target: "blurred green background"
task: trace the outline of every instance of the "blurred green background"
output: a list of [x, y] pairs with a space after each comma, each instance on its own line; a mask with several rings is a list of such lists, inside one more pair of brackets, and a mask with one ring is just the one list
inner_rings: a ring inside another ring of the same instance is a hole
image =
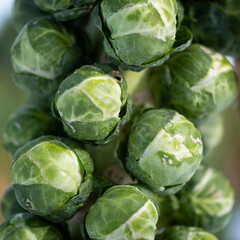
[[[0, 198], [9, 184], [9, 165], [11, 161], [10, 155], [4, 150], [3, 145], [3, 140], [2, 138], [4, 126], [8, 117], [15, 109], [24, 104], [24, 96], [22, 92], [16, 87], [12, 81], [11, 76], [12, 69], [11, 65], [10, 56], [10, 47], [16, 36], [15, 28], [14, 29], [10, 20], [8, 20], [0, 29], [0, 136], [1, 134], [0, 141]], [[2, 221], [2, 218], [0, 214], [0, 221]]]
[[[233, 215], [232, 220], [227, 229], [221, 234], [220, 239], [223, 240], [240, 240], [240, 159], [240, 123], [239, 104], [236, 104], [223, 114], [225, 130], [223, 139], [219, 145], [212, 153], [208, 159], [211, 165], [220, 170], [229, 178], [234, 187], [236, 196], [236, 203]], [[2, 137], [4, 126], [9, 116], [15, 109], [24, 104], [25, 100], [24, 95], [13, 83], [11, 77], [12, 68], [10, 58], [10, 48], [16, 36], [16, 32], [10, 19], [8, 19], [0, 27], [0, 200], [9, 183], [9, 167], [11, 160], [10, 155], [4, 150]], [[0, 223], [3, 220], [0, 212]], [[4, 21], [1, 17], [0, 15], [0, 21]]]

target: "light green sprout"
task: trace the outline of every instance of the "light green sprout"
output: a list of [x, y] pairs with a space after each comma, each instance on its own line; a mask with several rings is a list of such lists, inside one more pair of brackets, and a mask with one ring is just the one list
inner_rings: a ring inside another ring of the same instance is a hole
[[158, 217], [158, 212], [155, 205], [145, 193], [135, 186], [122, 185], [112, 187], [105, 192], [90, 209], [85, 221], [85, 226], [90, 239], [97, 240], [135, 240], [139, 239], [148, 240], [153, 240], [155, 236], [156, 225]]
[[58, 229], [52, 224], [37, 216], [35, 216], [29, 213], [19, 213], [14, 216], [10, 219], [5, 222], [1, 225], [0, 226], [0, 240], [47, 240], [64, 240], [64, 238]]
[[176, 226], [166, 229], [168, 230], [161, 235], [156, 236], [156, 240], [219, 240], [213, 235], [205, 231], [200, 228], [190, 227]]
[[68, 8], [73, 6], [75, 0], [59, 0], [55, 1], [43, 0], [34, 0], [35, 4], [39, 6], [41, 8], [46, 11], [52, 12], [64, 10], [68, 9]]
[[16, 152], [15, 156], [10, 168], [10, 181], [15, 191], [18, 202], [22, 207], [28, 211], [54, 221], [61, 221], [71, 218], [86, 201], [92, 189], [92, 181], [93, 163], [88, 153], [77, 143], [70, 140], [49, 136], [44, 136], [32, 141], [25, 145]]
[[55, 134], [59, 132], [59, 128], [61, 124], [56, 119], [52, 117], [51, 113], [38, 107], [34, 105], [29, 104], [19, 108], [10, 116], [6, 124], [4, 131], [4, 146], [13, 156], [16, 151], [20, 147], [32, 140], [43, 135], [51, 134]]
[[127, 69], [140, 70], [146, 67], [152, 66], [150, 67], [161, 65], [169, 56], [171, 52], [183, 50], [191, 43], [192, 34], [186, 27], [180, 26], [183, 15], [183, 9], [179, 1], [173, 0], [160, 0], [156, 1], [138, 0], [126, 0], [122, 1], [112, 0], [103, 0], [94, 10], [93, 14], [96, 26], [100, 29], [104, 36], [104, 47], [106, 55], [117, 65], [119, 65]]
[[152, 191], [164, 194], [172, 194], [178, 191], [192, 176], [200, 164], [203, 158], [202, 154], [203, 148], [200, 134], [193, 124], [182, 115], [173, 110], [165, 109], [148, 109], [140, 115], [131, 127], [128, 139], [126, 163], [126, 167], [130, 173], [136, 177], [141, 182], [149, 187]]
[[80, 68], [62, 82], [55, 97], [54, 108], [54, 114], [64, 123], [64, 129], [69, 136], [78, 140], [88, 140], [97, 143], [106, 143], [113, 137], [119, 133], [119, 128], [127, 121], [131, 106], [131, 102], [128, 100], [125, 80], [121, 78], [118, 72], [111, 69], [110, 73], [105, 72], [102, 67], [110, 67], [107, 65], [98, 67], [88, 65]]
[[155, 76], [153, 82], [153, 90], [156, 97], [162, 105], [175, 109], [189, 118], [202, 118], [214, 112], [221, 112], [225, 110], [236, 100], [238, 93], [238, 86], [236, 77], [232, 66], [224, 57], [224, 56], [202, 45], [193, 44], [188, 48], [180, 53], [175, 54], [166, 64], [155, 71]]
[[174, 225], [176, 221], [175, 222], [177, 210], [179, 209], [179, 201], [177, 197], [174, 194], [166, 196], [162, 196], [159, 194], [154, 194], [154, 200], [159, 210], [159, 216], [157, 224], [156, 235], [158, 235], [164, 232], [164, 230], [170, 226]]
[[39, 6], [42, 9], [49, 12], [56, 12], [65, 10], [69, 8], [71, 8], [75, 6], [82, 6], [91, 4], [96, 1], [94, 0], [57, 0], [53, 1], [45, 0], [34, 0], [35, 4]]
[[180, 215], [179, 223], [184, 224], [184, 223], [190, 226], [196, 226], [201, 227], [206, 230], [212, 232], [218, 232], [224, 228], [229, 222], [234, 203], [234, 194], [233, 189], [228, 179], [219, 172], [211, 168], [208, 168], [201, 166], [196, 172], [192, 179], [188, 182], [184, 188], [177, 194], [180, 204]]
[[34, 19], [26, 24], [16, 39], [12, 47], [11, 52], [12, 64], [15, 72], [13, 76], [16, 85], [23, 90], [28, 91], [35, 91], [47, 94], [55, 92], [60, 80], [67, 74], [73, 70], [76, 65], [78, 65], [81, 58], [81, 49], [77, 47], [72, 37], [67, 32], [63, 25], [60, 24], [50, 18], [41, 18], [37, 19]]

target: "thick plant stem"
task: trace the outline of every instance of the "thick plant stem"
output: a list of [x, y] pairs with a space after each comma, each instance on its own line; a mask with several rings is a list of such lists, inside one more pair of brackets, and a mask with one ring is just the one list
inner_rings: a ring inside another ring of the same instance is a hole
[[150, 68], [148, 68], [140, 72], [128, 71], [121, 71], [122, 76], [123, 75], [127, 82], [128, 86], [128, 94], [131, 95], [134, 101], [135, 105], [140, 105], [146, 102], [152, 104], [154, 104], [154, 102], [151, 91], [150, 90], [150, 77], [149, 79], [150, 73]]
[[[240, 85], [240, 57], [236, 57], [235, 60], [235, 72], [237, 76], [238, 82]], [[239, 96], [238, 94], [238, 98], [239, 100]]]
[[135, 93], [139, 91], [144, 89], [148, 89], [149, 88], [149, 84], [148, 73], [150, 69], [148, 68], [140, 72], [128, 71], [121, 71], [121, 75], [126, 79], [128, 86], [128, 94], [132, 96]]

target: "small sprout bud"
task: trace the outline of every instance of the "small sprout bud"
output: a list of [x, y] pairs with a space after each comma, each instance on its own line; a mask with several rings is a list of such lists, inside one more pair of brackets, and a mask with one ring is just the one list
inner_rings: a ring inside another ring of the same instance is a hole
[[110, 138], [119, 132], [119, 127], [127, 120], [125, 120], [128, 114], [128, 105], [126, 89], [126, 83], [124, 79], [119, 80], [105, 72], [104, 72], [102, 68], [95, 66], [83, 66], [68, 77], [62, 82], [55, 97], [54, 108], [54, 114], [62, 121], [66, 132], [69, 136], [78, 140], [86, 140], [98, 143], [104, 143], [108, 142]]
[[172, 194], [179, 190], [192, 176], [200, 164], [203, 158], [202, 154], [203, 148], [200, 133], [192, 123], [183, 116], [175, 111], [167, 109], [150, 109], [141, 114], [131, 127], [128, 140], [126, 167], [130, 173], [136, 177], [141, 182], [149, 187], [152, 191], [164, 194]]
[[92, 188], [92, 177], [93, 165], [90, 157], [86, 151], [78, 144], [72, 141], [55, 137], [47, 136], [49, 137], [41, 137], [28, 143], [18, 150], [10, 167], [10, 176], [11, 184], [15, 191], [18, 202], [24, 209], [37, 215], [43, 216], [53, 221], [60, 221], [68, 219], [74, 215], [81, 206], [85, 203]]

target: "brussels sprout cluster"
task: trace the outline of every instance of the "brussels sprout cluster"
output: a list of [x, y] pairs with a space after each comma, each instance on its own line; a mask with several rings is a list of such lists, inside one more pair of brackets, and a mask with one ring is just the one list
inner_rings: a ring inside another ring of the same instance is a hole
[[[11, 49], [14, 82], [27, 95], [27, 104], [12, 114], [6, 124], [4, 132], [4, 147], [14, 157], [10, 167], [10, 186], [3, 197], [1, 207], [5, 221], [0, 227], [0, 239], [27, 239], [48, 240], [52, 239], [117, 240], [191, 240], [217, 240], [216, 234], [228, 225], [234, 203], [234, 192], [229, 179], [209, 166], [210, 161], [206, 157], [221, 140], [223, 129], [221, 114], [237, 100], [238, 86], [234, 69], [218, 49], [197, 40], [194, 26], [187, 21], [194, 7], [212, 3], [211, 1], [201, 2], [170, 0], [101, 0], [59, 0], [55, 1], [37, 0], [15, 0], [13, 20], [19, 33]], [[218, 4], [224, 7], [227, 15], [237, 16], [237, 4], [221, 0]], [[192, 34], [185, 24], [192, 30], [195, 44], [191, 44]], [[220, 28], [209, 25], [217, 32]]]

